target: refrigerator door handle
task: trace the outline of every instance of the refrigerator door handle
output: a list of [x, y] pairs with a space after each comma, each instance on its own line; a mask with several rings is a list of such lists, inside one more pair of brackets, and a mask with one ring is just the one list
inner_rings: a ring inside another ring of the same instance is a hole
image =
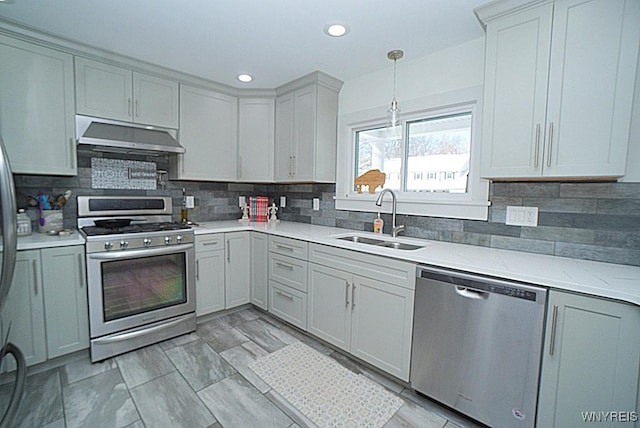
[[2, 242], [3, 246], [2, 255], [2, 271], [0, 277], [0, 312], [4, 304], [12, 281], [16, 257], [17, 238], [15, 188], [12, 174], [8, 158], [4, 144], [0, 137], [0, 199], [2, 218]]

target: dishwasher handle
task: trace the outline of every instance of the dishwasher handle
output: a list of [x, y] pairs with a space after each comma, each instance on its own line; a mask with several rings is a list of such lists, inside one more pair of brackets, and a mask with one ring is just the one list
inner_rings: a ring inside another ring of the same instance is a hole
[[478, 300], [485, 300], [489, 298], [489, 292], [482, 291], [470, 289], [466, 287], [456, 286], [455, 289], [456, 294], [469, 299]]

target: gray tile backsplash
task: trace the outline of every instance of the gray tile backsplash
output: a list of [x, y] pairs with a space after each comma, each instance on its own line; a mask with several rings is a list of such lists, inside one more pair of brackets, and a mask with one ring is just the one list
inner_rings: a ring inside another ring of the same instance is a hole
[[[399, 215], [397, 223], [406, 225], [406, 236], [576, 258], [640, 266], [640, 183], [596, 182], [496, 182], [491, 184], [489, 221], [480, 221]], [[91, 188], [91, 158], [101, 155], [80, 152], [78, 177], [15, 175], [18, 206], [25, 207], [29, 195], [36, 195], [39, 191], [56, 194], [72, 189], [74, 195], [155, 195], [172, 196], [174, 203], [174, 218], [178, 220], [183, 186], [196, 200], [196, 206], [188, 215], [194, 221], [239, 219], [241, 214], [238, 204], [238, 196], [267, 196], [278, 204], [280, 196], [287, 196], [287, 206], [277, 211], [280, 219], [357, 230], [372, 230], [375, 213], [337, 211], [334, 207], [335, 184], [274, 184], [218, 183], [190, 181], [168, 181], [165, 189], [151, 190], [115, 190]], [[507, 204], [539, 207], [538, 227], [508, 226], [504, 224]], [[73, 197], [64, 208], [65, 227], [75, 229], [77, 206]], [[168, 159], [164, 157], [142, 157], [128, 156], [120, 158], [156, 162], [159, 169], [168, 170]], [[320, 211], [312, 211], [312, 198], [320, 198]], [[389, 233], [390, 214], [381, 214], [385, 222], [385, 233]], [[104, 157], [115, 158], [119, 156], [105, 154]]]

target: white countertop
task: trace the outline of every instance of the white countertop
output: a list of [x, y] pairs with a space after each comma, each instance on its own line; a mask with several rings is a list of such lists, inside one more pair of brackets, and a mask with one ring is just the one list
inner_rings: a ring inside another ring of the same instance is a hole
[[53, 236], [41, 233], [35, 232], [27, 236], [18, 236], [17, 250], [27, 250], [76, 245], [84, 245], [85, 240], [77, 230], [72, 230], [69, 236], [59, 236], [55, 235]]
[[392, 239], [389, 235], [376, 235], [372, 233], [293, 222], [267, 223], [242, 223], [234, 221], [201, 222], [194, 230], [196, 235], [203, 234], [251, 230], [373, 254], [419, 263], [460, 270], [535, 284], [566, 291], [571, 291], [628, 302], [640, 306], [640, 267], [599, 262], [499, 249], [445, 242], [399, 237], [398, 241], [423, 245], [425, 247], [417, 250], [400, 250], [340, 240], [334, 236], [355, 235]]

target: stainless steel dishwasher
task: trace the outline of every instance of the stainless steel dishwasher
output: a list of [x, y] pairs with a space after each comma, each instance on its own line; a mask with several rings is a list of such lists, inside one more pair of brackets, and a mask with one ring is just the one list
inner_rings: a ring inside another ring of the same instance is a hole
[[427, 266], [419, 266], [417, 270], [411, 371], [410, 380], [413, 389], [481, 422], [494, 427], [534, 427], [547, 291], [543, 288], [462, 272]]

